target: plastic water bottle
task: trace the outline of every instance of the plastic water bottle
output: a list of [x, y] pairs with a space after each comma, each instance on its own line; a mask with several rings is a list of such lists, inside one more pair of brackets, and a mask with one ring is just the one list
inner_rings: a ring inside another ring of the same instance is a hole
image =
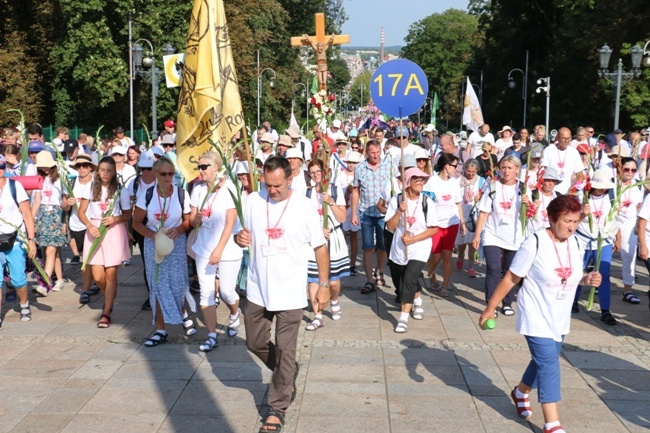
[[492, 318], [489, 318], [484, 322], [483, 327], [486, 330], [490, 330], [495, 328], [496, 326], [496, 320]]

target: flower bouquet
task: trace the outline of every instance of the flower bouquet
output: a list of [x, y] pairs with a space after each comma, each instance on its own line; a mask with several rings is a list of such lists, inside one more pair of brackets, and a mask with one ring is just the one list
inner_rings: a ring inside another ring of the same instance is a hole
[[321, 90], [316, 93], [310, 98], [309, 102], [311, 106], [311, 114], [318, 124], [320, 128], [325, 129], [330, 121], [331, 121], [335, 113], [335, 109], [332, 103], [335, 103], [336, 99], [335, 94], [328, 94], [325, 90]]

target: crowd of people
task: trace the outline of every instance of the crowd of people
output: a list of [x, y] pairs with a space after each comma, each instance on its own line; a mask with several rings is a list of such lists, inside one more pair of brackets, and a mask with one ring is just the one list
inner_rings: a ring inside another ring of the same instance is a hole
[[[345, 277], [358, 274], [359, 231], [361, 235], [361, 268], [366, 279], [360, 293], [369, 294], [387, 285], [384, 273], [387, 264], [400, 310], [394, 332], [408, 333], [410, 319], [424, 318], [421, 277], [426, 268], [431, 289], [444, 298], [455, 296], [454, 269], [477, 279], [477, 264], [485, 263], [484, 293], [487, 306], [480, 319], [480, 325], [500, 315], [517, 317], [517, 330], [527, 337], [533, 360], [512, 396], [521, 417], [530, 417], [529, 391], [538, 386], [546, 422], [544, 432], [561, 432], [556, 404], [559, 399], [559, 351], [572, 314], [580, 312], [581, 287], [589, 289], [589, 305], [597, 292], [602, 321], [609, 326], [618, 322], [611, 310], [611, 265], [613, 253], [621, 251], [624, 302], [640, 304], [634, 285], [637, 257], [650, 269], [650, 200], [647, 195], [648, 130], [623, 134], [621, 130], [596, 138], [593, 127], [560, 128], [556, 136], [548, 138], [544, 126], [516, 131], [505, 125], [494, 138], [487, 123], [470, 134], [439, 133], [434, 126], [355, 118], [314, 126], [310, 139], [295, 125], [279, 133], [266, 121], [252, 134], [252, 162], [239, 147], [231, 154], [209, 150], [198, 158], [198, 180], [185, 179], [177, 166], [175, 123], [170, 119], [152, 145], [137, 145], [117, 126], [113, 138], [96, 141], [84, 133], [73, 139], [66, 128], [60, 128], [51, 143], [44, 143], [40, 124], [28, 126], [25, 137], [13, 127], [4, 131], [0, 161], [0, 248], [7, 284], [4, 301], [19, 303], [20, 321], [32, 321], [26, 275], [36, 265], [34, 290], [41, 298], [61, 290], [65, 281], [60, 248], [69, 246], [73, 265], [82, 265], [80, 304], [86, 304], [101, 291], [105, 302], [96, 327], [108, 329], [118, 288], [117, 277], [120, 267], [130, 265], [132, 246], [137, 244], [143, 261], [148, 295], [141, 308], [152, 311], [153, 330], [144, 345], [151, 348], [167, 342], [167, 325], [181, 325], [188, 336], [197, 333], [193, 292], [197, 292], [206, 335], [198, 350], [209, 352], [218, 346], [217, 307], [222, 301], [228, 310], [227, 335], [234, 338], [245, 321], [248, 348], [274, 372], [269, 395], [268, 432], [284, 423], [284, 414], [295, 396], [296, 346], [304, 310], [310, 302], [313, 316], [304, 329], [313, 332], [326, 325], [323, 312], [329, 305], [332, 321], [344, 317], [339, 298]], [[248, 298], [245, 312], [240, 307], [240, 296]], [[273, 320], [277, 323], [273, 341], [270, 333]]]

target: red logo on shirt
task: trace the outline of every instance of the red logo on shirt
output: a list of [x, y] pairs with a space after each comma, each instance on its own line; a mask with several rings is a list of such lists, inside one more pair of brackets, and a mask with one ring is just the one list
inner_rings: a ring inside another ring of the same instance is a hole
[[564, 168], [565, 164], [564, 162], [558, 162], [558, 166], [560, 169]]
[[265, 230], [267, 235], [270, 239], [278, 239], [282, 237], [284, 233], [284, 229], [278, 228], [270, 228]]
[[406, 219], [408, 225], [411, 226], [417, 221], [417, 218], [413, 216], [407, 216]]
[[318, 214], [322, 217], [323, 215], [323, 208], [321, 207], [317, 209]]
[[592, 213], [594, 217], [597, 217], [595, 218], [600, 219], [602, 215], [603, 212], [601, 211], [593, 211]]
[[512, 201], [502, 201], [504, 202], [499, 202], [500, 207], [505, 210], [509, 210], [510, 209], [512, 205]]
[[99, 206], [102, 212], [103, 213], [104, 211], [105, 213], [108, 208], [108, 203], [99, 203]]
[[448, 201], [452, 199], [450, 198], [453, 196], [449, 195], [443, 195], [442, 198], [444, 201]]
[[43, 193], [46, 197], [51, 197], [52, 195], [52, 191], [50, 190], [44, 190]]
[[567, 279], [571, 276], [572, 272], [572, 268], [568, 267], [564, 267], [566, 268], [556, 268], [555, 271], [556, 275], [561, 278], [562, 282], [565, 283]]
[[632, 204], [632, 201], [630, 200], [625, 200], [624, 202], [623, 200], [622, 206], [627, 208], [628, 207]]
[[205, 218], [209, 218], [211, 215], [211, 209], [207, 208], [201, 211], [202, 216]]
[[[163, 218], [163, 214], [161, 213], [155, 213], [154, 216], [155, 219], [159, 221], [161, 221], [161, 218]], [[165, 214], [164, 215], [164, 219], [167, 220], [169, 216], [169, 214], [167, 213]]]

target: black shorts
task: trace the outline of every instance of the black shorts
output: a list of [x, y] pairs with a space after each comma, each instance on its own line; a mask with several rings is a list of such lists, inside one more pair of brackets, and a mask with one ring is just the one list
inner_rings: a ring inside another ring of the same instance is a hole
[[69, 230], [71, 239], [74, 239], [78, 250], [80, 255], [83, 255], [83, 252], [85, 236], [86, 230], [80, 231], [75, 231]]

